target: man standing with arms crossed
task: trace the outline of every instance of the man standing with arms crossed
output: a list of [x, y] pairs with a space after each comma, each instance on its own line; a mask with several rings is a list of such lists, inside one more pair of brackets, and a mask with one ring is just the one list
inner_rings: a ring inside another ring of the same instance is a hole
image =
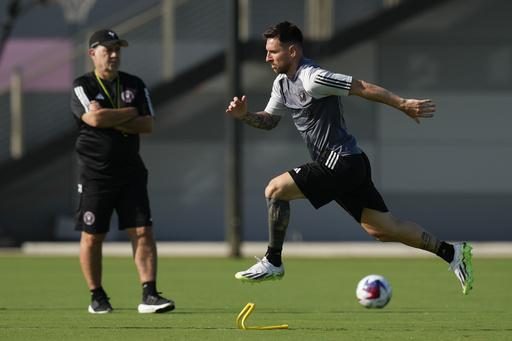
[[147, 171], [139, 154], [139, 134], [152, 132], [154, 114], [147, 88], [141, 79], [135, 76], [119, 71], [121, 59], [121, 47], [127, 47], [128, 43], [111, 30], [105, 29], [95, 32], [91, 37], [89, 43], [89, 53], [96, 69], [76, 79], [73, 84], [71, 107], [79, 129], [76, 147], [78, 158], [79, 181], [78, 188], [79, 197], [75, 221], [75, 229], [81, 231], [80, 252], [80, 261], [83, 273], [91, 292], [92, 302], [88, 309], [89, 313], [109, 313], [113, 311], [106, 293], [102, 286], [102, 245], [108, 231], [112, 214], [115, 209], [119, 219], [119, 229], [125, 230], [131, 240], [135, 264], [137, 268], [143, 289], [142, 303], [138, 307], [139, 313], [156, 313], [174, 310], [174, 302], [160, 296], [156, 289], [157, 257], [156, 244], [154, 239], [147, 187]]
[[339, 96], [356, 95], [368, 100], [389, 105], [403, 112], [419, 124], [419, 118], [431, 118], [436, 106], [431, 100], [404, 99], [385, 89], [343, 74], [333, 73], [323, 69], [313, 61], [302, 57], [302, 34], [298, 27], [288, 22], [281, 22], [267, 30], [262, 36], [266, 39], [267, 61], [278, 75], [274, 82], [270, 99], [264, 111], [252, 112], [247, 110], [246, 95], [240, 99], [235, 97], [225, 112], [253, 127], [269, 130], [275, 128], [284, 114], [290, 114], [297, 128], [306, 142], [313, 162], [295, 168], [271, 180], [265, 191], [268, 209], [269, 233], [269, 245], [264, 258], [247, 270], [239, 272], [234, 276], [244, 282], [258, 282], [284, 278], [284, 267], [280, 257], [290, 216], [290, 200], [307, 198], [316, 209], [334, 200], [343, 208], [371, 235], [382, 242], [397, 242], [434, 253], [449, 263], [462, 285], [463, 294], [468, 294], [472, 287], [473, 277], [471, 247], [465, 243], [453, 245], [440, 240], [415, 223], [399, 220], [391, 215], [371, 178], [371, 167], [368, 159], [362, 150], [358, 148], [355, 138], [347, 132], [343, 118], [343, 108]]

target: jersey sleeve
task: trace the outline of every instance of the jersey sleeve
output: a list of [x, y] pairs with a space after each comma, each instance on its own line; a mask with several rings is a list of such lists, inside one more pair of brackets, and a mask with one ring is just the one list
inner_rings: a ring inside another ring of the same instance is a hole
[[80, 120], [83, 114], [89, 111], [89, 107], [91, 100], [87, 92], [86, 82], [79, 78], [73, 82], [73, 89], [71, 95], [71, 106], [72, 112], [75, 117]]
[[333, 73], [320, 68], [315, 68], [302, 79], [304, 88], [313, 98], [320, 98], [328, 96], [348, 96], [352, 82], [352, 76], [350, 76], [338, 73]]
[[139, 105], [140, 116], [150, 116], [155, 117], [154, 109], [152, 103], [150, 96], [149, 91], [145, 84], [141, 79], [137, 77], [138, 78], [139, 86], [139, 91], [141, 94]]
[[155, 117], [154, 109], [152, 104], [150, 96], [149, 91], [145, 86], [144, 88], [144, 95], [145, 99], [143, 102], [143, 104], [141, 110], [141, 115], [147, 116], [148, 115], [154, 117]]
[[272, 88], [271, 97], [264, 110], [266, 112], [270, 114], [275, 115], [281, 116], [288, 113], [289, 109], [285, 106], [281, 91], [280, 83], [279, 81], [280, 77], [277, 77], [274, 82]]

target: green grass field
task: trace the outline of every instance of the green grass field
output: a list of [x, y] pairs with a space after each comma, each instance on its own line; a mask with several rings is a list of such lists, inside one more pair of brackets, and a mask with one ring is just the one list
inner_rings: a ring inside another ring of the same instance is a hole
[[[53, 258], [2, 255], [0, 259], [0, 340], [268, 340], [512, 340], [512, 291], [509, 287], [512, 282], [512, 259], [474, 259], [475, 276], [474, 289], [468, 296], [462, 294], [459, 282], [445, 263], [436, 257], [415, 259], [285, 259], [286, 277], [280, 281], [252, 285], [239, 283], [234, 277], [235, 272], [246, 268], [255, 263], [253, 259], [160, 258], [158, 288], [163, 295], [176, 301], [176, 311], [163, 314], [139, 314], [136, 309], [141, 300], [141, 291], [134, 264], [130, 258], [107, 257], [104, 261], [104, 285], [115, 311], [113, 314], [95, 315], [88, 313], [89, 293], [80, 270], [78, 259], [69, 257]], [[393, 297], [388, 306], [380, 310], [369, 310], [359, 305], [355, 297], [355, 288], [361, 278], [370, 273], [379, 273], [388, 279], [393, 289]], [[289, 330], [241, 330], [235, 325], [236, 317], [248, 302], [255, 302], [255, 310], [246, 322], [246, 326], [289, 325]]]

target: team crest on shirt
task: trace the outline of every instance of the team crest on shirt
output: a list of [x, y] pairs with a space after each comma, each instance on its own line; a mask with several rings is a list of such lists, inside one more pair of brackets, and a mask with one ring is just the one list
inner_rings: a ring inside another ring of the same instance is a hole
[[307, 94], [305, 90], [301, 88], [299, 91], [299, 99], [302, 103], [306, 102], [307, 98]]
[[130, 90], [126, 90], [121, 93], [121, 99], [126, 103], [130, 103], [134, 100], [135, 96], [133, 92]]
[[94, 224], [95, 220], [95, 215], [90, 211], [86, 211], [84, 214], [83, 219], [84, 223], [89, 226], [93, 224]]

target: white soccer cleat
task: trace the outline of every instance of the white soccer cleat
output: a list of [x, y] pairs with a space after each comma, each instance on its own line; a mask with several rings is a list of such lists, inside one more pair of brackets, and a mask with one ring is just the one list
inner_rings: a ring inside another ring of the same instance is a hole
[[278, 267], [274, 266], [268, 261], [265, 256], [261, 261], [258, 257], [254, 257], [259, 261], [254, 265], [245, 271], [243, 271], [236, 273], [235, 277], [243, 282], [249, 282], [253, 283], [265, 281], [270, 280], [281, 280], [284, 276], [284, 265], [282, 264]]
[[469, 294], [469, 292], [472, 288], [473, 279], [472, 256], [471, 252], [472, 248], [468, 243], [464, 243], [454, 245], [455, 252], [454, 259], [450, 264], [449, 270], [453, 270], [460, 281], [462, 286], [462, 290], [465, 295]]

